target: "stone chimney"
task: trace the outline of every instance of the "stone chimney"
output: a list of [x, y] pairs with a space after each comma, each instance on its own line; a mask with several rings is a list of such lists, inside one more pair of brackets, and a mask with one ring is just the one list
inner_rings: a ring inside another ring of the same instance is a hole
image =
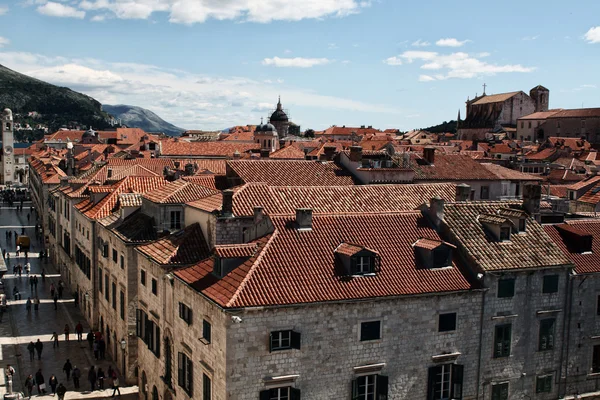
[[444, 218], [444, 209], [445, 201], [438, 196], [436, 196], [431, 199], [430, 200], [429, 215], [434, 224], [436, 229], [440, 227], [441, 223]]
[[471, 190], [470, 186], [464, 183], [463, 183], [456, 185], [456, 199], [454, 199], [458, 202], [461, 202], [468, 201], [470, 197]]
[[112, 168], [107, 168], [107, 178], [112, 178], [113, 174], [113, 172]]
[[234, 192], [230, 189], [227, 189], [222, 192], [222, 204], [221, 217], [225, 217], [228, 218], [233, 217], [233, 196]]
[[308, 230], [312, 229], [312, 209], [308, 208], [297, 208], [296, 211], [296, 222], [299, 230]]
[[256, 206], [253, 208], [254, 214], [254, 224], [258, 224], [259, 223], [263, 220], [265, 215], [264, 212], [264, 208], [261, 206]]
[[350, 155], [349, 157], [351, 161], [356, 162], [361, 162], [362, 158], [362, 147], [360, 146], [351, 146], [350, 149]]
[[541, 195], [541, 186], [538, 184], [528, 183], [523, 186], [523, 209], [529, 214], [537, 220], [539, 220], [540, 207]]
[[423, 158], [430, 164], [434, 164], [435, 158], [435, 148], [431, 147], [425, 147], [423, 151]]
[[270, 150], [268, 149], [261, 149], [260, 152], [260, 157], [263, 158], [269, 158], [270, 156]]

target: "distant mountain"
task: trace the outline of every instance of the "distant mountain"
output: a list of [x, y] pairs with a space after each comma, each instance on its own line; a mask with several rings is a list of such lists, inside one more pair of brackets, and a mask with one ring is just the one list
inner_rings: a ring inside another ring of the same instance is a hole
[[135, 106], [123, 105], [103, 105], [102, 109], [113, 116], [123, 124], [129, 127], [140, 128], [147, 132], [162, 132], [173, 137], [179, 135], [185, 130], [165, 121], [153, 112], [143, 108]]
[[[55, 131], [64, 126], [69, 127], [77, 125], [92, 126], [96, 129], [102, 129], [109, 126], [107, 114], [102, 111], [100, 102], [86, 95], [73, 91], [68, 88], [56, 86], [33, 78], [0, 65], [0, 109], [10, 108], [15, 116], [15, 122], [28, 123], [33, 126], [39, 124], [47, 126], [51, 132]], [[36, 112], [41, 115], [35, 117], [27, 116], [31, 112]]]

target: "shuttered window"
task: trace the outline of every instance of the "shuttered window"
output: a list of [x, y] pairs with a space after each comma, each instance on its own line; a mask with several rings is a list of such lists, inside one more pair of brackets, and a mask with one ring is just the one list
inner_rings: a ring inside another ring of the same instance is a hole
[[301, 345], [301, 337], [300, 333], [290, 330], [285, 330], [283, 331], [275, 331], [270, 333], [270, 351], [276, 351], [290, 349], [300, 349]]
[[191, 397], [193, 393], [193, 366], [192, 361], [188, 358], [186, 354], [180, 352], [178, 355], [178, 385]]
[[443, 365], [439, 365], [429, 368], [428, 381], [428, 400], [449, 400], [447, 399], [457, 400], [462, 399], [463, 375], [463, 366], [455, 364], [447, 364]]
[[358, 377], [352, 381], [352, 400], [387, 400], [388, 392], [388, 378], [387, 376], [372, 374], [374, 375], [367, 375]]

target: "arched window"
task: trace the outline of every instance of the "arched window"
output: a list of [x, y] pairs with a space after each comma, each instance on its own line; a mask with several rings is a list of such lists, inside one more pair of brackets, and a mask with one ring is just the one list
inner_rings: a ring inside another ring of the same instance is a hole
[[143, 395], [143, 399], [146, 400], [148, 399], [147, 376], [146, 378], [145, 370], [143, 373], [142, 371], [142, 383], [141, 390]]
[[156, 387], [156, 386], [153, 387], [152, 396], [152, 400], [159, 400], [158, 391]]
[[169, 387], [172, 387], [172, 358], [170, 341], [169, 337], [165, 337], [164, 343], [165, 351], [165, 373], [164, 377], [166, 382]]
[[271, 139], [269, 139], [268, 142], [268, 148], [271, 148]]

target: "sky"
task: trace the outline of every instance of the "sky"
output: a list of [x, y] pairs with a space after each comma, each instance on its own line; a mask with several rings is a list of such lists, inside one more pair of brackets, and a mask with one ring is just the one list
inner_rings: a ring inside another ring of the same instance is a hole
[[377, 128], [418, 129], [456, 118], [459, 110], [464, 118], [465, 101], [484, 91], [489, 94], [531, 89], [539, 83], [550, 90], [550, 108], [600, 107], [600, 1], [508, 0], [498, 3], [464, 0], [103, 0], [0, 0], [0, 64], [19, 72], [90, 95], [104, 104], [126, 104], [146, 107], [168, 121], [186, 129], [221, 129], [232, 126], [258, 123], [276, 106], [278, 95], [293, 121], [305, 129], [321, 130], [333, 125], [371, 125]]

